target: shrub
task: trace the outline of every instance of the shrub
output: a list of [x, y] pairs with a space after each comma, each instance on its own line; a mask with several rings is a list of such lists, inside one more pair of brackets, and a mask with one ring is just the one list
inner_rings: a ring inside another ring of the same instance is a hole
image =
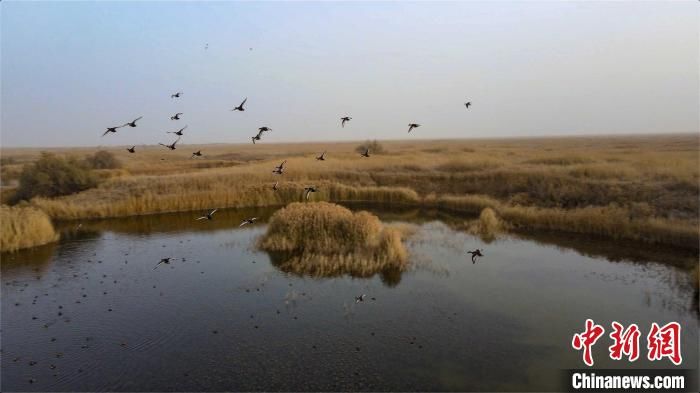
[[0, 208], [0, 252], [13, 251], [24, 248], [36, 246], [52, 242], [57, 240], [58, 236], [48, 216], [40, 210], [32, 207], [11, 207], [2, 205]]
[[359, 153], [363, 153], [365, 152], [368, 147], [369, 149], [370, 154], [381, 154], [385, 153], [385, 151], [383, 147], [377, 140], [371, 141], [367, 140], [362, 144], [356, 147], [355, 151]]
[[28, 200], [35, 196], [54, 197], [76, 193], [96, 186], [97, 182], [96, 178], [85, 164], [73, 158], [68, 159], [57, 157], [48, 153], [42, 153], [41, 157], [33, 164], [25, 166], [20, 174], [19, 185], [14, 200]]
[[85, 161], [88, 166], [93, 169], [116, 169], [122, 166], [121, 162], [111, 153], [107, 151], [101, 150], [92, 155], [85, 158]]

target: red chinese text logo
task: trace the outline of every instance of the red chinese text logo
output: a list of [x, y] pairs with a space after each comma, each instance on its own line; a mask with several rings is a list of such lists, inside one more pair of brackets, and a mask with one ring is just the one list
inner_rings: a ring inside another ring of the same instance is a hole
[[[680, 342], [681, 332], [681, 325], [676, 322], [671, 322], [661, 327], [656, 323], [652, 323], [651, 328], [647, 336], [647, 357], [650, 362], [667, 358], [675, 365], [680, 365], [682, 361]], [[621, 324], [615, 321], [611, 323], [613, 330], [609, 336], [614, 342], [608, 347], [610, 359], [620, 360], [625, 356], [630, 363], [635, 361], [640, 357], [639, 340], [641, 333], [639, 327], [635, 324], [631, 324], [626, 328]], [[593, 320], [587, 318], [584, 332], [574, 334], [572, 341], [572, 347], [577, 350], [583, 350], [583, 361], [588, 366], [593, 366], [594, 362], [592, 352], [592, 348], [603, 335], [606, 330], [600, 325], [595, 324]]]

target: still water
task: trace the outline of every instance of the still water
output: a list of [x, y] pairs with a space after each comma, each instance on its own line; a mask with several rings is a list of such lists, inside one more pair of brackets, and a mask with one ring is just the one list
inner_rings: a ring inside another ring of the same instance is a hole
[[[673, 368], [669, 360], [650, 362], [644, 358], [650, 323], [676, 321], [682, 325], [683, 369], [698, 369], [698, 305], [688, 268], [697, 262], [697, 255], [633, 244], [539, 234], [510, 234], [488, 242], [458, 229], [464, 220], [433, 210], [374, 211], [385, 222], [411, 223], [417, 230], [406, 242], [411, 262], [408, 271], [379, 270], [361, 275], [335, 274], [331, 277], [299, 275], [283, 261], [256, 249], [255, 244], [274, 209], [218, 211], [213, 221], [195, 221], [196, 213], [186, 213], [84, 222], [78, 230], [75, 223], [65, 224], [60, 243], [2, 256], [2, 391], [171, 391], [278, 390], [465, 391], [484, 390], [549, 391], [562, 389], [562, 369], [582, 368], [581, 354], [570, 347], [572, 335], [583, 330], [587, 317], [606, 328], [606, 334], [592, 350], [596, 367]], [[607, 357], [611, 321], [640, 325], [642, 358], [636, 362], [612, 361]], [[473, 264], [466, 250], [483, 247], [485, 256]], [[241, 220], [254, 215], [262, 219], [255, 224], [238, 228]], [[174, 257], [172, 264], [153, 267], [163, 257]], [[367, 294], [364, 302], [355, 303], [355, 296]]]

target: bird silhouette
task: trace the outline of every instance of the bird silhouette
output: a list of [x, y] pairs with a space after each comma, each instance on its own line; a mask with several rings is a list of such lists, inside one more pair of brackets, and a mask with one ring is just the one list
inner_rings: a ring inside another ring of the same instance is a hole
[[484, 255], [482, 254], [480, 249], [477, 249], [473, 251], [467, 251], [467, 253], [472, 255], [471, 258], [473, 263], [475, 263], [476, 260], [474, 259], [477, 257], [483, 257]]
[[274, 191], [277, 191], [278, 189], [278, 185], [279, 181], [276, 181], [272, 187], [273, 192]]
[[170, 264], [170, 263], [173, 258], [174, 257], [166, 257], [168, 258], [163, 258], [157, 263], [153, 269], [154, 270], [161, 264]]
[[409, 127], [408, 132], [409, 133], [415, 128], [417, 128], [421, 126], [420, 124], [412, 123], [411, 123], [407, 126]]
[[257, 219], [257, 217], [251, 217], [253, 218], [244, 219], [239, 226], [240, 227], [241, 227], [248, 224], [253, 224]]
[[214, 209], [208, 213], [196, 219], [197, 220], [207, 219], [208, 220], [213, 220], [213, 214], [219, 209]]
[[127, 148], [126, 150], [130, 152], [128, 153], [135, 153], [135, 146], [130, 147], [132, 148]]
[[344, 124], [352, 119], [353, 118], [349, 117], [345, 116], [347, 117], [341, 117], [341, 127], [344, 127]]
[[172, 133], [176, 135], [181, 136], [183, 135], [183, 131], [188, 127], [186, 124], [186, 126], [182, 128], [175, 132], [165, 132], [168, 133]]
[[325, 156], [326, 152], [324, 151], [322, 154], [316, 157], [316, 160], [323, 161], [325, 161]]
[[120, 127], [128, 126], [131, 127], [137, 127], [136, 122], [142, 118], [144, 116], [141, 116], [137, 118], [130, 122], [128, 122], [121, 126]]
[[369, 149], [368, 146], [362, 154], [361, 152], [361, 156], [366, 157], [368, 157], [369, 159], [370, 155], [369, 153]]
[[470, 102], [466, 102], [465, 105], [466, 109], [470, 109], [468, 108], [473, 104]]
[[192, 153], [192, 154], [191, 158], [200, 157], [202, 156], [201, 150], [199, 150], [197, 151]]
[[366, 297], [366, 294], [361, 294], [363, 295], [357, 296], [355, 297], [355, 301], [356, 303], [363, 302], [365, 297]]
[[171, 150], [175, 150], [176, 148], [176, 144], [179, 142], [180, 138], [179, 136], [177, 139], [177, 140], [172, 143], [173, 144], [167, 145], [162, 143], [158, 143], [161, 145], [166, 147]]
[[247, 96], [241, 103], [239, 106], [233, 108], [231, 111], [245, 111], [244, 106], [247, 100]]
[[305, 192], [305, 199], [308, 200], [309, 198], [310, 193], [314, 193], [317, 192], [317, 188], [314, 186], [309, 186], [304, 188]]
[[184, 93], [180, 92], [178, 92], [174, 94], [171, 94], [171, 98], [178, 98]]
[[109, 127], [105, 131], [102, 136], [104, 136], [108, 134], [109, 133], [116, 133], [118, 128], [121, 128], [125, 126], [126, 125], [121, 125], [123, 126]]
[[179, 120], [181, 115], [183, 115], [183, 113], [177, 113], [169, 118], [172, 120]]
[[284, 160], [280, 165], [275, 167], [276, 168], [272, 171], [275, 175], [276, 174], [282, 175], [285, 169], [284, 166], [286, 162], [286, 160]]

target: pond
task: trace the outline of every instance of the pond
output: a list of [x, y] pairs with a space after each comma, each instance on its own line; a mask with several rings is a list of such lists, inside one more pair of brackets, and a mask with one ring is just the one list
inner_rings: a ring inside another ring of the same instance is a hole
[[[362, 275], [337, 273], [308, 275], [254, 247], [275, 208], [218, 211], [213, 221], [195, 221], [196, 212], [102, 220], [63, 224], [61, 242], [2, 256], [2, 390], [7, 391], [221, 391], [225, 390], [342, 391], [447, 391], [452, 390], [545, 391], [562, 390], [562, 369], [583, 368], [580, 352], [571, 349], [572, 334], [583, 331], [587, 317], [606, 328], [606, 335], [594, 348], [595, 368], [674, 368], [670, 361], [646, 361], [646, 335], [652, 322], [678, 321], [682, 326], [683, 369], [698, 369], [698, 305], [688, 268], [697, 262], [697, 254], [627, 243], [548, 234], [509, 234], [487, 242], [460, 229], [464, 219], [436, 210], [394, 209], [390, 212], [369, 208], [386, 223], [411, 223], [417, 230], [406, 242], [411, 264], [407, 271], [381, 270]], [[640, 325], [642, 358], [634, 363], [612, 360], [606, 355], [611, 321]], [[485, 256], [473, 263], [466, 251], [482, 247]], [[256, 224], [239, 227], [242, 218], [260, 216]], [[163, 257], [174, 257], [173, 262], [153, 267]], [[363, 302], [354, 301], [361, 294], [367, 295]]]

